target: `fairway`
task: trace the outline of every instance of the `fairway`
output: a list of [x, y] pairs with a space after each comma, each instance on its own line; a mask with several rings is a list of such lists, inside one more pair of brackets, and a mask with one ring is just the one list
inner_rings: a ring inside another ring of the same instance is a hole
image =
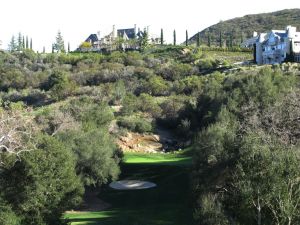
[[150, 154], [126, 153], [124, 159], [122, 166], [122, 174], [120, 179], [132, 179], [147, 180], [156, 183], [157, 187], [145, 190], [124, 190], [126, 191], [113, 190], [107, 186], [103, 188], [100, 198], [113, 206], [106, 211], [70, 214], [64, 216], [73, 225], [85, 224], [102, 225], [193, 225], [192, 214], [192, 210], [189, 197], [189, 175], [191, 158], [181, 154]]

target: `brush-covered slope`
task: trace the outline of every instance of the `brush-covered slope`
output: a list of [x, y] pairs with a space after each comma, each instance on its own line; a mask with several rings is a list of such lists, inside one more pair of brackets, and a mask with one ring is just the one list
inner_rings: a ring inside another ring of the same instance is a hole
[[[234, 45], [238, 45], [247, 38], [252, 37], [254, 31], [261, 32], [268, 31], [274, 29], [284, 29], [288, 25], [296, 26], [298, 31], [300, 28], [300, 9], [287, 9], [283, 10], [270, 13], [247, 15], [243, 17], [236, 18], [225, 21], [222, 21], [205, 29], [200, 32], [200, 40], [201, 44], [208, 44], [209, 36], [210, 36], [211, 45], [215, 45], [219, 46], [220, 42], [220, 33], [221, 31], [222, 44], [223, 46], [232, 44]], [[196, 42], [197, 34], [196, 34], [189, 40], [191, 44]]]

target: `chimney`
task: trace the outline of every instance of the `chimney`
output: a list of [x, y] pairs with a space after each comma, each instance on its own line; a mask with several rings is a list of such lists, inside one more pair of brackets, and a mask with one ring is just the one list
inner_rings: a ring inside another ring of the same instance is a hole
[[114, 39], [116, 36], [115, 24], [114, 26], [113, 24], [113, 28], [112, 35]]
[[286, 31], [287, 31], [288, 38], [293, 38], [295, 36], [296, 32], [296, 27], [293, 27], [289, 25], [289, 26], [286, 27]]

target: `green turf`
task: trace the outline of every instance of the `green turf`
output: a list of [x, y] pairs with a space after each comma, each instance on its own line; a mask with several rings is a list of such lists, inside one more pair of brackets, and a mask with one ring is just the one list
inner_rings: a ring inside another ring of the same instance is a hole
[[128, 164], [135, 163], [140, 163], [149, 164], [147, 163], [154, 164], [160, 164], [160, 165], [164, 164], [164, 165], [168, 164], [172, 166], [179, 165], [189, 165], [191, 162], [191, 157], [187, 156], [182, 155], [184, 154], [176, 153], [163, 154], [157, 153], [150, 154], [142, 153], [126, 153], [124, 157], [124, 162]]
[[121, 179], [139, 179], [154, 182], [159, 186], [155, 188], [144, 190], [133, 190], [121, 191], [113, 190], [106, 186], [100, 194], [100, 198], [113, 206], [106, 211], [88, 213], [72, 214], [66, 214], [65, 217], [72, 225], [85, 225], [89, 224], [98, 225], [193, 225], [192, 214], [192, 209], [190, 200], [189, 181], [190, 165], [191, 159], [183, 154], [145, 154], [129, 153], [125, 155], [122, 171]]

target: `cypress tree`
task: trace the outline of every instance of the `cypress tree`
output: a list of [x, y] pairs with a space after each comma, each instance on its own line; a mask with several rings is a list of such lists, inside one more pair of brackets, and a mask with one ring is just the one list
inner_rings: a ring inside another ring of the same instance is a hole
[[233, 45], [233, 31], [234, 33], [233, 29], [230, 34], [230, 46], [232, 49]]
[[176, 30], [174, 28], [173, 35], [173, 44], [175, 47], [176, 43]]
[[200, 32], [198, 32], [196, 38], [197, 36], [197, 40], [196, 41], [197, 47], [200, 47]]
[[164, 41], [163, 29], [161, 29], [161, 38], [160, 36], [161, 41], [160, 39], [161, 45], [163, 45]]
[[45, 53], [45, 46], [43, 46], [43, 53]]
[[32, 50], [33, 49], [32, 44], [32, 37], [30, 40], [30, 49]]
[[185, 43], [187, 47], [188, 45], [188, 31], [186, 29], [186, 42]]
[[245, 42], [244, 41], [244, 34], [245, 33], [241, 32], [241, 43]]
[[70, 53], [70, 43], [68, 41], [68, 53]]
[[29, 44], [28, 40], [28, 36], [26, 36], [26, 43], [25, 48], [28, 49], [29, 47], [29, 45], [28, 42]]
[[22, 48], [25, 49], [25, 37], [23, 35], [22, 40]]
[[18, 35], [17, 46], [17, 51], [21, 51], [23, 49], [22, 46], [22, 35], [19, 31]]

